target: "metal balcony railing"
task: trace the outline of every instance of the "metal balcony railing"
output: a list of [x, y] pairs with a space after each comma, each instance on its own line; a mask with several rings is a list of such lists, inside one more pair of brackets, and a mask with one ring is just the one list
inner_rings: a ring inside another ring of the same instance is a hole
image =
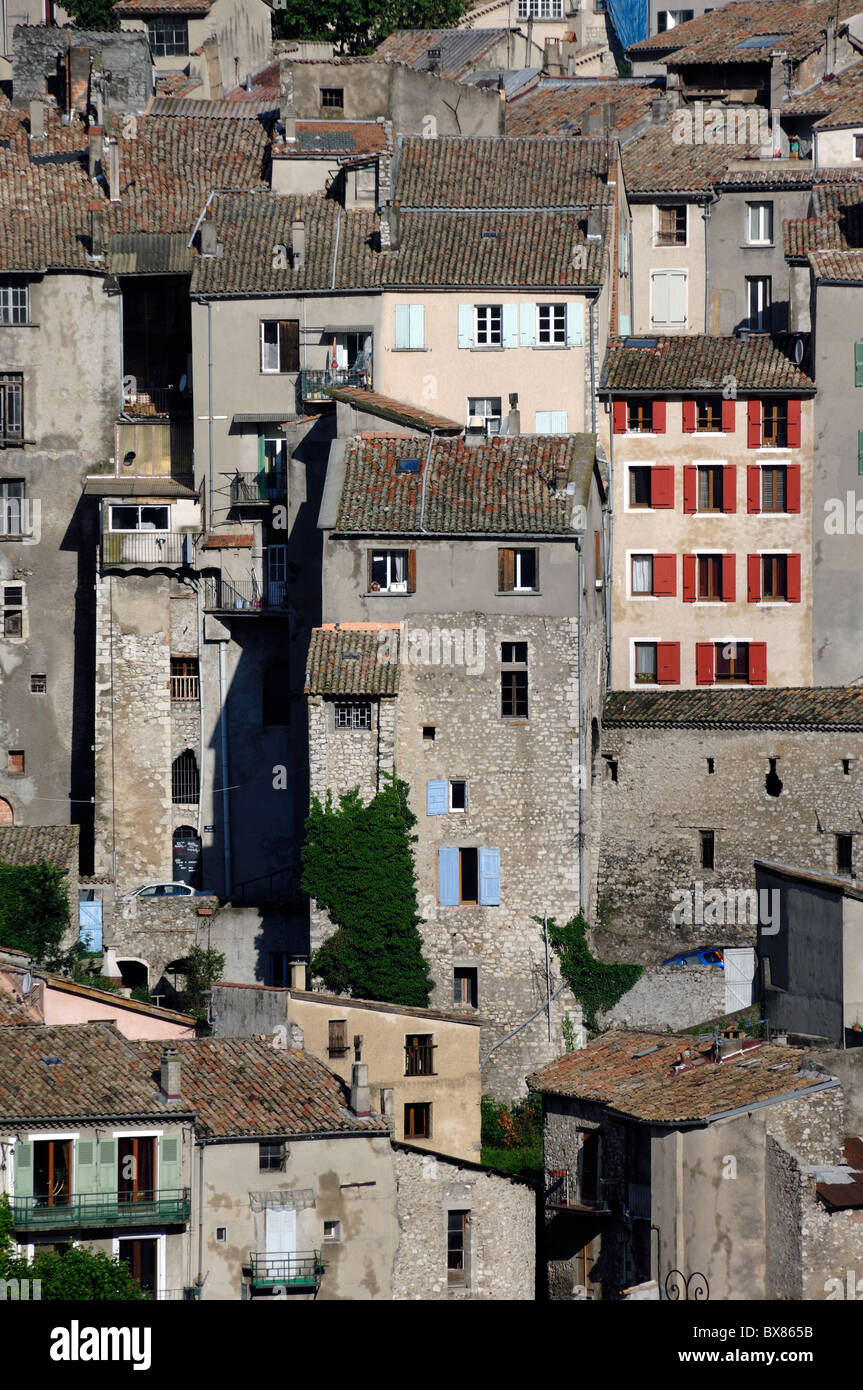
[[434, 1057], [435, 1048], [433, 1044], [423, 1044], [415, 1046], [407, 1047], [405, 1051], [405, 1075], [410, 1077], [431, 1076], [435, 1074]]
[[234, 505], [240, 504], [247, 505], [264, 504], [287, 496], [287, 475], [283, 472], [237, 473], [231, 480], [231, 500]]
[[627, 1205], [631, 1216], [637, 1219], [651, 1220], [651, 1191], [649, 1185], [628, 1183]]
[[190, 1188], [130, 1193], [63, 1194], [50, 1197], [14, 1197], [9, 1199], [14, 1229], [21, 1230], [91, 1226], [120, 1226], [158, 1224], [184, 1224], [190, 1217]]
[[370, 373], [345, 370], [320, 370], [308, 369], [301, 372], [301, 391], [303, 401], [326, 401], [330, 398], [325, 394], [324, 387], [341, 386], [348, 386], [364, 388], [370, 387]]
[[191, 563], [193, 550], [192, 537], [177, 533], [149, 531], [121, 532], [105, 531], [102, 538], [102, 565], [116, 565], [178, 566]]
[[551, 1181], [546, 1193], [546, 1205], [586, 1213], [610, 1213], [610, 1206], [603, 1196], [585, 1196], [579, 1190], [577, 1178], [567, 1170], [555, 1170], [550, 1175]]
[[253, 1253], [250, 1257], [252, 1287], [257, 1287], [318, 1288], [324, 1272], [324, 1264], [319, 1250], [301, 1252], [279, 1253]]
[[271, 612], [286, 611], [287, 597], [284, 583], [271, 583], [264, 587], [259, 580], [230, 580], [217, 576], [205, 578], [204, 587], [204, 609], [209, 611], [249, 615]]
[[191, 409], [191, 397], [182, 395], [176, 386], [160, 387], [149, 385], [138, 380], [134, 389], [124, 389], [123, 400], [123, 412], [125, 416], [142, 417], [165, 416], [175, 414], [189, 414]]

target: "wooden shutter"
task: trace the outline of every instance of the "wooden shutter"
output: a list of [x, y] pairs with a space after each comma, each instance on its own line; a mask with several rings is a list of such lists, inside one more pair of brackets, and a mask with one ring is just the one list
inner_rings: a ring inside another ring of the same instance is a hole
[[767, 677], [766, 642], [751, 642], [749, 646], [749, 684], [754, 685], [766, 685]]
[[424, 315], [425, 311], [423, 305], [409, 305], [409, 347], [414, 350], [420, 350], [425, 348], [424, 333]]
[[522, 302], [519, 307], [519, 320], [520, 328], [519, 335], [520, 347], [534, 347], [536, 340], [536, 323], [537, 311], [536, 304]]
[[472, 304], [459, 304], [458, 309], [458, 348], [467, 349], [474, 347], [474, 309]]
[[655, 466], [651, 471], [651, 507], [656, 508], [670, 509], [674, 507], [674, 469], [672, 465]]
[[367, 552], [367, 589], [371, 590], [373, 571], [373, 552], [370, 548]]
[[737, 509], [737, 469], [735, 465], [724, 465], [723, 470], [723, 489], [722, 512], [727, 513], [735, 513]]
[[682, 325], [686, 322], [687, 278], [686, 272], [669, 272], [668, 277], [669, 284], [668, 295], [668, 322], [673, 325]]
[[407, 593], [413, 593], [416, 591], [416, 550], [412, 549], [407, 552]]
[[279, 322], [279, 370], [283, 373], [299, 372], [299, 320], [284, 320]]
[[410, 345], [410, 305], [395, 305], [395, 335], [394, 346], [396, 350], [406, 350]]
[[761, 469], [760, 465], [747, 465], [747, 513], [752, 514], [761, 513]]
[[799, 513], [801, 509], [801, 470], [800, 465], [788, 465], [786, 473], [786, 509], [788, 513]]
[[503, 304], [502, 309], [502, 347], [507, 348], [513, 348], [519, 346], [519, 317], [518, 304]]
[[801, 444], [801, 399], [789, 399], [787, 403], [787, 442], [789, 448], [799, 448]]
[[696, 431], [696, 402], [693, 400], [684, 400], [682, 403], [682, 431], [685, 433], [692, 433]]
[[511, 548], [500, 548], [498, 552], [498, 588], [500, 592], [511, 592], [514, 588], [514, 563], [515, 551]]
[[459, 849], [452, 847], [441, 847], [438, 852], [439, 856], [439, 905], [458, 905], [460, 896], [459, 889]]
[[722, 595], [723, 601], [730, 602], [736, 601], [736, 556], [732, 554], [722, 555]]
[[684, 465], [683, 472], [683, 510], [685, 514], [694, 514], [697, 509], [697, 472], [696, 465]]
[[116, 1140], [100, 1140], [98, 1147], [99, 1179], [99, 1190], [103, 1193], [116, 1193], [118, 1189], [118, 1174]]
[[854, 356], [855, 380], [855, 387], [863, 386], [863, 341], [855, 341]]
[[174, 1136], [163, 1136], [159, 1142], [159, 1153], [158, 1186], [160, 1190], [175, 1191], [180, 1188], [180, 1150], [179, 1139]]
[[479, 868], [479, 905], [500, 905], [500, 850], [480, 848], [478, 852]]
[[714, 647], [712, 643], [696, 642], [696, 684], [701, 685], [712, 685], [714, 680]]
[[97, 1175], [96, 1152], [96, 1146], [94, 1141], [78, 1141], [77, 1145], [75, 1177], [75, 1191], [79, 1193], [91, 1193], [97, 1190], [96, 1179]]
[[664, 325], [669, 323], [670, 297], [668, 274], [664, 272], [656, 272], [651, 275], [651, 287], [652, 303], [651, 322], [655, 324]]
[[582, 346], [584, 341], [584, 306], [582, 302], [571, 302], [566, 305], [566, 340], [567, 346]]
[[654, 433], [664, 433], [666, 430], [666, 400], [653, 400], [652, 417], [652, 427]]
[[761, 444], [761, 401], [752, 399], [747, 402], [747, 448], [758, 448]]
[[695, 602], [696, 596], [696, 556], [692, 554], [684, 554], [682, 560], [683, 590], [682, 596], [684, 602]]
[[788, 554], [787, 559], [787, 597], [789, 602], [801, 602], [801, 554]]
[[427, 790], [426, 801], [426, 816], [445, 814], [447, 810], [447, 780], [428, 780], [426, 786]]
[[618, 434], [625, 434], [627, 429], [627, 404], [625, 400], [618, 400], [613, 402], [612, 410], [613, 428], [613, 433]]
[[680, 642], [657, 642], [656, 646], [657, 654], [657, 684], [680, 684]]
[[760, 555], [749, 554], [747, 558], [747, 602], [760, 602], [761, 596], [761, 582], [762, 568]]
[[736, 426], [736, 420], [735, 401], [732, 399], [723, 399], [721, 403], [721, 421], [722, 431], [727, 434], [734, 433]]
[[33, 1193], [33, 1145], [29, 1142], [19, 1142], [14, 1145], [14, 1163], [15, 1197], [31, 1197]]
[[656, 554], [653, 558], [653, 596], [676, 596], [676, 554]]

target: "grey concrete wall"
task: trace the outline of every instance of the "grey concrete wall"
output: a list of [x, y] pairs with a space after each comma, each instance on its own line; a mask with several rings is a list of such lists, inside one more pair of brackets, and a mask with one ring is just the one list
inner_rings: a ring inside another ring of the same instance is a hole
[[778, 934], [759, 933], [759, 954], [763, 962], [768, 962], [771, 987], [764, 990], [765, 1011], [773, 1026], [801, 1036], [828, 1039], [837, 1044], [843, 1043], [843, 924], [845, 899], [842, 894], [814, 884], [805, 884], [759, 869], [757, 873], [758, 888], [778, 892], [781, 912]]
[[[431, 129], [436, 135], [503, 135], [505, 131], [505, 104], [496, 90], [489, 91], [453, 82], [436, 74], [416, 72], [404, 65], [357, 60], [335, 61], [330, 63], [292, 62], [283, 58], [281, 67], [288, 68], [293, 79], [293, 101], [298, 118], [362, 120], [386, 117], [392, 121], [397, 134], [426, 136]], [[344, 108], [322, 108], [320, 102], [321, 87], [342, 87], [344, 91]]]
[[104, 86], [105, 110], [121, 112], [144, 112], [153, 94], [153, 67], [146, 33], [122, 33], [46, 27], [41, 23], [15, 26], [13, 33], [13, 106], [24, 108], [32, 97], [58, 96], [62, 89], [65, 97], [65, 76], [61, 84], [46, 82], [46, 77], [65, 69], [66, 55], [71, 45], [89, 47], [92, 63], [97, 63], [102, 71], [111, 73], [111, 81]]
[[[790, 298], [790, 270], [784, 258], [783, 225], [784, 219], [805, 217], [811, 193], [805, 188], [787, 191], [765, 188], [742, 191], [724, 190], [718, 203], [713, 206], [709, 224], [710, 286], [709, 332], [725, 336], [748, 324], [746, 276], [769, 276], [772, 280], [772, 311], [771, 322], [773, 331], [785, 331], [791, 327]], [[773, 244], [765, 247], [749, 245], [747, 241], [747, 202], [770, 202], [773, 207]], [[703, 222], [701, 217], [691, 215], [703, 245]], [[748, 147], [742, 146], [741, 155]]]
[[598, 1015], [599, 1027], [622, 1026], [655, 1030], [680, 1030], [725, 1014], [725, 972], [713, 965], [694, 965], [683, 967], [650, 968], [608, 1013]]

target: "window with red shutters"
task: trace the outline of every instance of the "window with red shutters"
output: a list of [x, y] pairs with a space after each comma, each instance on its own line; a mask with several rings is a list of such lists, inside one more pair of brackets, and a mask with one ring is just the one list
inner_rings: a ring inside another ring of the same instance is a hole
[[722, 597], [725, 602], [734, 602], [736, 597], [736, 556], [732, 554], [722, 556]]
[[654, 403], [648, 399], [636, 398], [629, 400], [626, 404], [626, 412], [627, 428], [629, 432], [649, 433], [654, 432]]
[[676, 554], [656, 554], [653, 558], [653, 596], [676, 596], [677, 586], [676, 578], [677, 562]]
[[697, 506], [697, 471], [695, 465], [684, 465], [683, 472], [683, 510], [685, 514], [695, 514]]
[[715, 554], [697, 555], [698, 579], [698, 589], [697, 594], [699, 601], [722, 601], [724, 596], [723, 591], [723, 556]]
[[723, 469], [722, 509], [724, 513], [735, 513], [737, 509], [737, 470], [735, 465], [725, 465]]
[[801, 556], [797, 554], [790, 554], [787, 558], [787, 598], [789, 602], [801, 602]]
[[760, 602], [761, 596], [761, 555], [751, 554], [747, 556], [747, 598], [749, 602]]
[[786, 509], [788, 513], [800, 513], [801, 507], [801, 469], [799, 465], [788, 465], [786, 471], [786, 486], [787, 490], [786, 501]]
[[657, 657], [656, 678], [657, 684], [680, 684], [680, 642], [657, 642], [656, 647]]
[[712, 685], [714, 680], [714, 645], [710, 643], [696, 643], [696, 683], [700, 685]]
[[735, 401], [731, 399], [727, 400], [723, 398], [721, 408], [722, 433], [734, 433], [736, 426], [736, 418]]
[[787, 403], [787, 447], [792, 448], [798, 448], [801, 444], [801, 401], [797, 399], [789, 399]]
[[747, 465], [747, 512], [752, 515], [761, 512], [761, 470], [760, 465]]
[[623, 400], [618, 400], [613, 402], [612, 408], [613, 430], [614, 434], [622, 434], [626, 433], [627, 425], [627, 403]]
[[722, 404], [721, 397], [715, 396], [705, 396], [698, 399], [696, 403], [696, 427], [699, 432], [721, 432], [722, 426]]
[[759, 448], [761, 444], [761, 400], [749, 400], [747, 404], [747, 447], [752, 448]]
[[763, 642], [752, 642], [748, 644], [749, 656], [749, 683], [753, 685], [767, 685], [767, 644]]
[[695, 602], [696, 596], [696, 556], [692, 554], [684, 554], [682, 558], [682, 573], [683, 577], [682, 584], [682, 596], [684, 602]]
[[696, 402], [693, 400], [684, 400], [682, 403], [682, 432], [687, 433], [691, 433], [695, 432], [696, 426]]
[[651, 471], [651, 507], [656, 508], [674, 508], [674, 467], [669, 465], [657, 465]]

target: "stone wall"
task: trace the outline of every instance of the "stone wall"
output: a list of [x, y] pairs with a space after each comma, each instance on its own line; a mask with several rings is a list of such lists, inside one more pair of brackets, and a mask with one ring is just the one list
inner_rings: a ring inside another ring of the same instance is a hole
[[[515, 1179], [394, 1144], [393, 1151], [396, 1180], [396, 1207], [399, 1235], [393, 1273], [393, 1299], [397, 1301], [488, 1300], [528, 1301], [535, 1299], [536, 1224], [537, 1195], [532, 1186]], [[447, 1253], [448, 1212], [469, 1212], [465, 1287], [448, 1284]]]
[[608, 1013], [598, 1015], [599, 1027], [624, 1026], [657, 1030], [680, 1030], [725, 1014], [725, 972], [713, 965], [693, 965], [684, 967], [659, 967], [648, 970]]

